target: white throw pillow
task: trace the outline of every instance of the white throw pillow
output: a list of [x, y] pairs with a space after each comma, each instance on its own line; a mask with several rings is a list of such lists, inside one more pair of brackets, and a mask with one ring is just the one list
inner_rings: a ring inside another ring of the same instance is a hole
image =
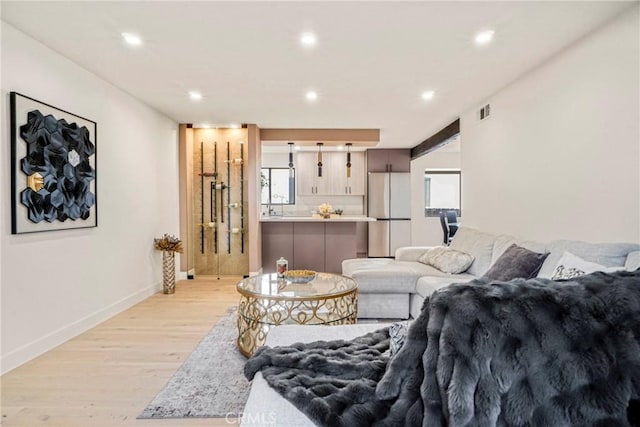
[[635, 251], [628, 254], [625, 264], [625, 269], [629, 271], [634, 271], [640, 268], [640, 251]]
[[437, 269], [445, 273], [454, 274], [458, 274], [464, 272], [470, 267], [474, 260], [474, 257], [466, 253], [447, 247], [435, 247], [427, 250], [418, 260], [421, 263], [432, 266]]
[[564, 252], [557, 264], [554, 273], [551, 278], [551, 280], [560, 280], [569, 279], [591, 273], [598, 271], [605, 272], [612, 272], [624, 270], [624, 266], [608, 267], [592, 262], [587, 261], [569, 252]]

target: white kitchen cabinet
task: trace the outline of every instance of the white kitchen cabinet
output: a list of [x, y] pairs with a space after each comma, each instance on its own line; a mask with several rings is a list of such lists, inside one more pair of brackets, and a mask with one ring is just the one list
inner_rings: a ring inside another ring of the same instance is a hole
[[296, 191], [298, 195], [315, 195], [316, 187], [315, 179], [317, 174], [317, 166], [316, 168], [317, 159], [315, 153], [296, 153], [295, 165], [296, 173]]
[[364, 152], [351, 153], [351, 177], [347, 181], [348, 191], [349, 195], [365, 195], [366, 189], [365, 178], [366, 174], [365, 161], [365, 156]]
[[317, 152], [307, 152], [305, 153], [297, 153], [296, 158], [297, 193], [301, 195], [365, 195], [365, 157], [363, 152], [356, 152], [351, 154], [352, 169], [350, 179], [346, 175], [346, 152], [323, 152], [322, 166], [322, 177], [318, 177]]

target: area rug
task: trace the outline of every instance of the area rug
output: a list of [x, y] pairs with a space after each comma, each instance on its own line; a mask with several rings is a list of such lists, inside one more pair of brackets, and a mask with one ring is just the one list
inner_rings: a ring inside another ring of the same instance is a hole
[[211, 330], [169, 381], [165, 387], [151, 402], [138, 417], [139, 419], [160, 418], [204, 418], [235, 417], [242, 412], [248, 397], [250, 384], [244, 377], [243, 370], [246, 359], [236, 347], [237, 329], [237, 308], [233, 307], [227, 310], [224, 315]]

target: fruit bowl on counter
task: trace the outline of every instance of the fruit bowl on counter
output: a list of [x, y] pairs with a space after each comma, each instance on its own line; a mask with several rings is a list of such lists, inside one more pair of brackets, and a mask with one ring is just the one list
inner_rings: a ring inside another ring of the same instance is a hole
[[317, 274], [315, 271], [309, 270], [290, 270], [285, 273], [285, 279], [293, 283], [308, 283], [315, 279]]

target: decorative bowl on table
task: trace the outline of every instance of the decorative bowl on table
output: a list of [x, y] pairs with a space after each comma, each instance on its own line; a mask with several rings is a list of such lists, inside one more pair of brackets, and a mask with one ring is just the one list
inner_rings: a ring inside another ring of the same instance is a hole
[[306, 283], [310, 282], [316, 278], [316, 272], [311, 270], [290, 270], [285, 273], [285, 279], [293, 283]]

